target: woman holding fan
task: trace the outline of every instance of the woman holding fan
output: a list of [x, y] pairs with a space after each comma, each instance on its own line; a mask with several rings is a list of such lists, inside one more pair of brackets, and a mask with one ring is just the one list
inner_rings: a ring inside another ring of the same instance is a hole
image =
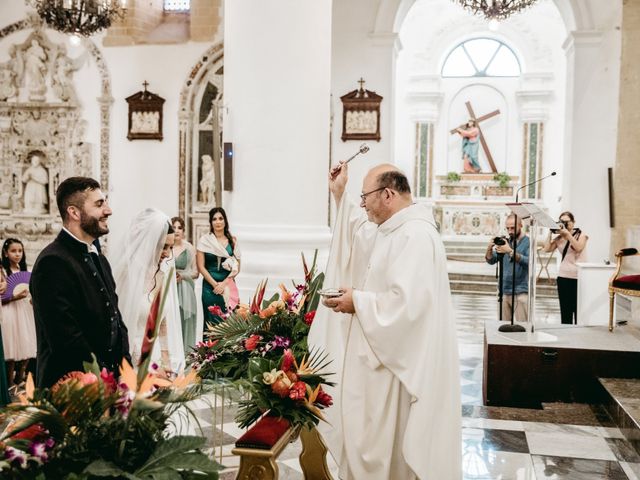
[[8, 238], [4, 243], [2, 249], [2, 265], [7, 278], [7, 290], [2, 297], [3, 311], [2, 337], [7, 371], [7, 379], [9, 386], [13, 384], [18, 385], [25, 380], [25, 373], [30, 359], [35, 358], [37, 349], [35, 323], [32, 305], [29, 298], [28, 283], [29, 277], [23, 243], [15, 238]]

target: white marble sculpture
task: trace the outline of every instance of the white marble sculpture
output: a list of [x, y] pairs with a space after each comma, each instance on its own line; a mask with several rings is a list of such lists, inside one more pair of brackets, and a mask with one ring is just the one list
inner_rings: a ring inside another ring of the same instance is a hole
[[201, 197], [204, 205], [215, 205], [215, 173], [213, 160], [211, 156], [207, 154], [201, 156], [202, 164], [202, 176], [200, 182]]
[[41, 164], [42, 158], [42, 154], [38, 152], [32, 152], [30, 155], [30, 166], [24, 172], [22, 176], [22, 182], [25, 183], [24, 196], [24, 212], [31, 214], [42, 214], [47, 213], [48, 198], [47, 187], [49, 179], [49, 175], [46, 168]]

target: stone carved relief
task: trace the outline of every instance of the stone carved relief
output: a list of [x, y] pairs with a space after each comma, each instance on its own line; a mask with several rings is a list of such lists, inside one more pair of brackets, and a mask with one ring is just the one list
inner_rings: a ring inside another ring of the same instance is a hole
[[55, 192], [61, 179], [74, 175], [93, 175], [90, 145], [84, 142], [86, 123], [82, 118], [73, 83], [73, 74], [82, 66], [83, 58], [74, 59], [67, 57], [65, 45], [52, 43], [42, 30], [36, 27], [23, 43], [12, 45], [8, 48], [10, 60], [0, 65], [0, 191], [0, 237], [15, 236], [25, 241], [28, 256], [31, 260], [59, 232], [61, 227], [55, 200]]
[[85, 56], [71, 58], [66, 55], [66, 48], [64, 44], [55, 44], [49, 41], [41, 29], [35, 29], [23, 44], [15, 44], [9, 48], [10, 59], [0, 65], [0, 101], [37, 102], [56, 101], [76, 103], [76, 97], [73, 81], [73, 73], [79, 69], [85, 60]]

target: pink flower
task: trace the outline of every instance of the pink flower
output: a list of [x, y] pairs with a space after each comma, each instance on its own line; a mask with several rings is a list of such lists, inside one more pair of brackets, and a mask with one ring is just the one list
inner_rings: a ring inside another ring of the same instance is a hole
[[245, 340], [244, 345], [245, 349], [248, 351], [252, 351], [256, 349], [258, 345], [258, 344], [262, 339], [263, 338], [259, 335], [255, 335], [255, 333]]
[[309, 312], [304, 315], [304, 320], [307, 325], [310, 326], [312, 325], [316, 312], [316, 310], [314, 310]]
[[289, 397], [293, 400], [304, 400], [306, 393], [306, 384], [301, 381], [296, 381], [291, 387], [289, 391]]
[[208, 311], [213, 315], [221, 317], [223, 316], [223, 312], [219, 305], [215, 305], [214, 306], [210, 306], [208, 307]]
[[287, 372], [292, 369], [291, 368], [294, 363], [294, 358], [291, 349], [286, 349], [284, 352], [282, 361], [281, 366], [281, 370], [285, 372]]
[[318, 394], [316, 398], [316, 403], [317, 403], [325, 407], [329, 407], [333, 404], [333, 400], [332, 397], [321, 389]]

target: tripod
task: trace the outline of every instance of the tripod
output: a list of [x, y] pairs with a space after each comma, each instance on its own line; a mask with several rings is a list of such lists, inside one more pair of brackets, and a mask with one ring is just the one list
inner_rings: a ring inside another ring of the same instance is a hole
[[499, 321], [503, 321], [503, 311], [502, 307], [503, 303], [503, 282], [504, 278], [503, 265], [503, 260], [504, 254], [497, 254], [498, 261], [497, 265], [496, 276], [498, 279], [498, 292], [499, 314]]

